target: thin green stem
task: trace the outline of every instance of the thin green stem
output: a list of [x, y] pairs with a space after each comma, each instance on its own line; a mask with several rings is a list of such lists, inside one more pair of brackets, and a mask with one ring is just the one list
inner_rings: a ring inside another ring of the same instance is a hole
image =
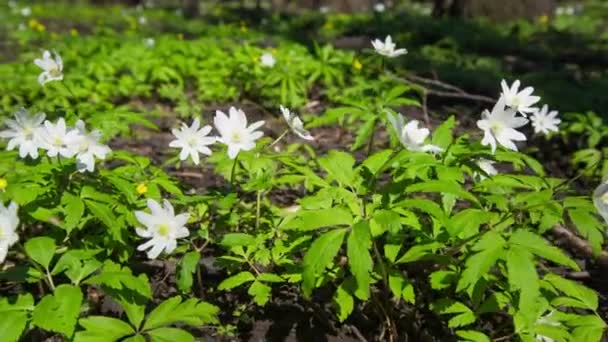
[[376, 244], [377, 243], [373, 243], [374, 254], [379, 264], [385, 286], [388, 286], [388, 274], [383, 261], [380, 253]]
[[61, 161], [61, 157], [58, 153], [57, 155], [57, 160], [60, 167], [63, 168], [63, 165]]
[[55, 286], [52, 277], [48, 268], [45, 268], [46, 278], [47, 276], [47, 281], [49, 286], [54, 293], [55, 290]]
[[69, 92], [71, 97], [75, 99], [76, 97], [72, 91], [64, 82], [60, 82], [68, 91]]
[[288, 129], [287, 129], [275, 140], [269, 145], [267, 146], [270, 148], [277, 144], [280, 140], [281, 140], [288, 134], [290, 130]]
[[236, 171], [236, 166], [237, 168], [239, 154], [237, 154], [234, 160], [234, 161], [231, 172], [230, 181], [231, 186], [234, 186], [235, 175]]
[[255, 226], [257, 232], [258, 230], [260, 225], [261, 203], [261, 190], [257, 190], [256, 199], [256, 217]]

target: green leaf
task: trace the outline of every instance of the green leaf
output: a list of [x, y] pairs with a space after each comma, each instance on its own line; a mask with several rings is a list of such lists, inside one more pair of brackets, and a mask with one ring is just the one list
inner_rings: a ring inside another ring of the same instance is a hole
[[80, 288], [70, 285], [63, 284], [58, 286], [53, 293], [44, 297], [37, 305], [34, 310], [32, 323], [41, 328], [50, 331], [61, 333], [70, 338], [74, 331], [78, 317], [80, 313], [80, 307], [83, 297]]
[[30, 239], [26, 242], [24, 247], [27, 255], [33, 260], [44, 268], [48, 269], [53, 256], [55, 253], [56, 246], [55, 242], [52, 238], [46, 237], [35, 237]]
[[152, 292], [148, 282], [147, 276], [143, 273], [135, 277], [127, 266], [123, 267], [110, 261], [106, 261], [102, 269], [102, 272], [91, 277], [86, 280], [85, 283], [103, 285], [116, 290], [128, 290], [133, 292], [138, 295], [148, 299], [152, 297]]
[[9, 302], [9, 298], [7, 297], [0, 298], [0, 315], [2, 315], [2, 319], [0, 321], [0, 336], [2, 336], [2, 340], [8, 342], [14, 342], [19, 341], [20, 337], [24, 330], [29, 320], [29, 312], [34, 309], [34, 300], [31, 294], [27, 293], [18, 296], [14, 303]]
[[194, 298], [188, 299], [182, 303], [181, 298], [176, 296], [166, 300], [158, 305], [149, 315], [144, 325], [143, 330], [149, 330], [178, 323], [182, 323], [197, 327], [205, 324], [218, 323], [217, 315], [220, 308], [205, 302], [201, 302]]
[[459, 330], [455, 332], [458, 336], [462, 338], [462, 341], [467, 342], [491, 342], [491, 339], [486, 335], [485, 334], [478, 331], [470, 330]]
[[109, 228], [110, 234], [114, 240], [122, 242], [122, 230], [123, 226], [122, 221], [117, 219], [109, 205], [91, 200], [86, 199], [85, 202], [89, 211], [107, 227]]
[[353, 218], [350, 210], [340, 207], [335, 207], [331, 208], [314, 210], [301, 210], [299, 211], [289, 218], [286, 218], [280, 227], [283, 229], [294, 229], [302, 231], [308, 231], [318, 229], [324, 227], [328, 227], [342, 225], [351, 225], [353, 221]]
[[354, 167], [355, 163], [355, 159], [351, 154], [339, 151], [331, 150], [329, 154], [318, 159], [319, 165], [327, 172], [329, 177], [335, 180], [342, 185], [352, 185], [355, 177]]
[[438, 313], [443, 315], [452, 314], [457, 314], [448, 321], [448, 326], [451, 328], [459, 327], [468, 325], [475, 322], [476, 318], [475, 313], [465, 305], [463, 303], [449, 299], [442, 299], [437, 301], [431, 305], [432, 310], [436, 311]]
[[191, 334], [184, 330], [176, 328], [159, 328], [146, 332], [151, 338], [151, 342], [194, 342], [195, 338]]
[[444, 150], [451, 144], [453, 140], [452, 131], [455, 124], [455, 119], [453, 115], [452, 115], [440, 125], [435, 129], [432, 135], [431, 144], [440, 147]]
[[254, 281], [251, 285], [248, 290], [248, 294], [253, 297], [254, 301], [257, 305], [263, 306], [267, 303], [270, 298], [272, 288], [258, 281]]
[[325, 269], [332, 261], [337, 254], [343, 242], [344, 236], [347, 230], [343, 228], [341, 229], [334, 229], [323, 234], [312, 243], [303, 260], [302, 286], [304, 295], [305, 297], [309, 298], [312, 293], [312, 290], [315, 288], [317, 276], [322, 273]]
[[580, 234], [582, 234], [589, 242], [595, 255], [598, 255], [601, 251], [601, 247], [604, 240], [604, 229], [602, 224], [592, 212], [582, 209], [569, 209], [568, 212], [570, 218], [575, 225]]
[[223, 246], [227, 247], [246, 246], [255, 245], [255, 238], [251, 235], [243, 233], [230, 233], [224, 235], [220, 244]]
[[510, 243], [520, 246], [538, 256], [561, 265], [567, 266], [575, 270], [580, 270], [579, 266], [571, 259], [567, 256], [558, 248], [549, 244], [549, 243], [540, 236], [527, 230], [519, 229], [513, 233], [510, 239]]
[[565, 279], [554, 274], [549, 274], [544, 277], [544, 280], [552, 284], [554, 287], [568, 296], [578, 300], [586, 308], [593, 311], [597, 310], [598, 304], [598, 297], [595, 291], [590, 289], [571, 280]]
[[535, 306], [536, 298], [539, 294], [540, 284], [532, 254], [527, 250], [516, 245], [508, 249], [506, 261], [508, 274], [508, 280], [512, 290], [521, 290], [519, 310], [533, 311], [533, 304]]
[[415, 293], [414, 288], [411, 282], [407, 279], [400, 273], [393, 270], [389, 273], [388, 277], [389, 287], [391, 291], [396, 298], [400, 298], [409, 303], [415, 304]]
[[475, 246], [475, 250], [482, 250], [480, 252], [468, 257], [465, 263], [465, 269], [462, 274], [457, 286], [457, 292], [474, 286], [480, 278], [486, 274], [496, 263], [499, 258], [503, 255], [504, 251], [503, 247], [506, 243], [504, 239], [497, 233], [493, 231], [488, 231]]
[[102, 316], [87, 316], [89, 317], [83, 318], [78, 321], [79, 325], [85, 329], [84, 331], [80, 331], [75, 334], [75, 342], [109, 342], [118, 341], [127, 336], [135, 334], [134, 330], [130, 325], [123, 321], [113, 318]]
[[193, 274], [197, 271], [198, 265], [200, 258], [200, 253], [196, 251], [192, 251], [185, 254], [182, 259], [178, 265], [178, 270], [176, 283], [181, 291], [186, 292], [190, 290], [193, 284]]
[[360, 299], [365, 300], [369, 299], [369, 294], [371, 279], [371, 274], [374, 264], [371, 256], [369, 250], [371, 243], [370, 229], [368, 223], [364, 221], [360, 221], [353, 226], [350, 234], [347, 240], [347, 253], [350, 269], [356, 280], [357, 288], [354, 294]]
[[356, 139], [351, 147], [351, 151], [355, 151], [365, 145], [371, 138], [372, 134], [374, 134], [377, 121], [376, 117], [372, 117], [366, 121], [366, 122], [359, 126], [356, 133]]
[[492, 213], [477, 209], [464, 209], [451, 217], [447, 224], [447, 230], [450, 236], [454, 237], [458, 236], [464, 238], [477, 234], [481, 225], [485, 224], [491, 220], [493, 216]]
[[440, 270], [432, 273], [430, 276], [431, 289], [438, 290], [444, 289], [450, 286], [457, 280], [457, 275], [454, 271]]
[[225, 279], [218, 285], [218, 290], [226, 290], [234, 288], [248, 282], [255, 280], [255, 276], [250, 272], [244, 271]]
[[412, 246], [403, 256], [396, 261], [397, 264], [417, 261], [429, 255], [432, 255], [435, 251], [443, 246], [441, 243], [435, 242], [431, 242], [431, 243]]
[[360, 165], [366, 168], [374, 175], [376, 175], [388, 161], [393, 154], [393, 150], [382, 150], [371, 155]]
[[348, 318], [352, 312], [354, 308], [354, 301], [353, 297], [350, 293], [345, 290], [344, 284], [339, 286], [334, 294], [333, 299], [334, 304], [338, 307], [338, 318], [340, 322], [344, 322]]
[[64, 228], [69, 232], [73, 229], [78, 226], [84, 214], [85, 207], [83, 202], [80, 197], [72, 195], [71, 193], [65, 192], [62, 197], [61, 201], [63, 205], [63, 211], [65, 215], [64, 222]]
[[462, 189], [461, 185], [456, 182], [452, 181], [438, 180], [431, 180], [423, 182], [414, 184], [409, 186], [405, 188], [405, 192], [428, 192], [447, 193], [452, 194], [459, 197], [459, 198], [468, 200], [479, 206], [479, 202], [475, 196], [468, 192]]

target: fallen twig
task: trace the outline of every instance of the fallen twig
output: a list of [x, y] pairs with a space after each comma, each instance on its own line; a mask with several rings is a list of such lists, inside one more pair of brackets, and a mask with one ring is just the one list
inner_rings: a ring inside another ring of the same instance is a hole
[[[410, 74], [404, 77], [400, 77], [392, 73], [388, 73], [388, 76], [395, 80], [410, 84], [414, 84], [422, 88], [426, 95], [432, 95], [442, 97], [465, 99], [495, 104], [496, 99], [483, 95], [471, 94], [462, 89], [450, 84], [434, 79], [430, 79]], [[432, 89], [431, 86], [443, 89], [443, 90]]]
[[593, 251], [591, 247], [588, 242], [578, 236], [568, 229], [560, 225], [556, 225], [551, 231], [557, 236], [564, 239], [570, 247], [576, 250], [582, 254], [586, 257], [596, 260], [597, 263], [603, 266], [608, 267], [608, 251], [603, 251], [597, 256], [593, 256]]

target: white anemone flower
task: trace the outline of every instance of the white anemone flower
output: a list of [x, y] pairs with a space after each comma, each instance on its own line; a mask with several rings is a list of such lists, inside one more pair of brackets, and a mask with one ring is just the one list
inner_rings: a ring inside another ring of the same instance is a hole
[[14, 114], [14, 120], [8, 118], [5, 123], [10, 128], [0, 132], [0, 137], [10, 139], [7, 146], [7, 150], [12, 150], [19, 146], [19, 156], [22, 158], [26, 158], [29, 154], [33, 159], [37, 159], [39, 155], [38, 151], [39, 147], [38, 131], [40, 128], [45, 118], [45, 113], [37, 113], [36, 115], [32, 115], [24, 108], [22, 108]]
[[395, 42], [394, 44], [390, 35], [388, 35], [383, 43], [380, 39], [376, 39], [371, 42], [376, 52], [381, 55], [391, 58], [397, 57], [402, 55], [407, 54], [407, 50], [403, 48], [401, 49], [396, 49]]
[[145, 38], [143, 41], [145, 47], [148, 48], [154, 48], [154, 47], [156, 43], [154, 38], [148, 37], [150, 38]]
[[562, 122], [558, 117], [557, 119], [558, 111], [553, 110], [549, 111], [548, 105], [543, 105], [543, 107], [539, 110], [534, 111], [531, 116], [530, 119], [532, 125], [535, 133], [542, 133], [546, 135], [551, 131], [558, 132], [559, 130], [558, 125]]
[[182, 148], [179, 157], [182, 161], [190, 157], [195, 165], [198, 165], [200, 161], [199, 153], [211, 156], [212, 152], [207, 146], [211, 145], [216, 142], [217, 138], [208, 136], [212, 129], [212, 126], [206, 125], [200, 128], [200, 122], [198, 118], [195, 118], [190, 127], [183, 123], [180, 129], [172, 129], [172, 132], [176, 139], [170, 142], [169, 146], [175, 148]]
[[162, 206], [151, 198], [147, 202], [147, 206], [151, 213], [147, 213], [142, 211], [136, 211], [135, 215], [137, 219], [145, 228], [136, 228], [137, 235], [144, 238], [151, 238], [148, 241], [138, 246], [137, 250], [141, 251], [148, 250], [147, 253], [148, 258], [155, 259], [164, 251], [169, 255], [177, 246], [177, 239], [183, 238], [189, 236], [189, 231], [185, 226], [189, 218], [189, 213], [175, 215], [173, 206], [165, 199]]
[[65, 158], [72, 158], [78, 151], [79, 144], [82, 137], [79, 131], [75, 129], [67, 129], [64, 118], [60, 118], [55, 125], [46, 119], [43, 126], [38, 129], [38, 134], [40, 147], [47, 151], [47, 156], [52, 157], [59, 155]]
[[597, 187], [593, 194], [593, 201], [596, 208], [598, 212], [603, 218], [608, 225], [608, 181], [605, 181]]
[[486, 179], [487, 176], [493, 176], [498, 174], [498, 170], [494, 167], [495, 161], [482, 158], [483, 159], [479, 159], [476, 163], [477, 165], [484, 173], [475, 172], [473, 173], [473, 177], [479, 179], [480, 181]]
[[525, 125], [529, 121], [525, 118], [516, 116], [516, 110], [509, 108], [505, 108], [505, 98], [501, 96], [491, 111], [485, 110], [482, 114], [482, 120], [477, 120], [477, 126], [484, 131], [484, 136], [481, 142], [483, 146], [490, 145], [493, 153], [495, 153], [497, 147], [497, 143], [508, 149], [517, 151], [517, 147], [513, 141], [526, 141], [526, 136], [515, 129]]
[[256, 145], [255, 141], [263, 136], [263, 132], [255, 130], [264, 125], [264, 121], [259, 121], [247, 126], [247, 119], [245, 113], [241, 110], [234, 107], [230, 107], [228, 116], [221, 111], [217, 110], [214, 120], [214, 124], [221, 136], [217, 140], [228, 146], [228, 156], [232, 159], [236, 158], [240, 150], [247, 151], [252, 150]]
[[384, 3], [376, 3], [373, 7], [375, 12], [381, 13], [385, 12], [386, 8], [386, 7]]
[[419, 123], [417, 120], [413, 120], [405, 124], [404, 118], [400, 113], [396, 116], [388, 112], [388, 118], [395, 130], [400, 141], [408, 150], [415, 151], [437, 153], [441, 152], [443, 148], [433, 145], [424, 143], [430, 133], [429, 128], [418, 128]]
[[272, 68], [276, 64], [276, 60], [272, 53], [269, 52], [265, 52], [260, 58], [260, 62], [262, 66]]
[[32, 11], [30, 7], [25, 7], [23, 8], [22, 8], [20, 12], [22, 16], [27, 17], [29, 17], [32, 13]]
[[82, 120], [78, 120], [75, 126], [80, 136], [77, 145], [78, 148], [76, 156], [77, 162], [77, 168], [79, 172], [85, 172], [83, 171], [93, 172], [95, 167], [95, 159], [97, 158], [101, 160], [105, 159], [107, 154], [111, 152], [111, 150], [107, 145], [100, 143], [101, 133], [100, 131], [96, 130], [87, 133], [84, 122]]
[[310, 141], [314, 140], [314, 137], [310, 133], [310, 132], [305, 129], [301, 120], [296, 113], [291, 112], [288, 108], [286, 108], [281, 105], [280, 110], [283, 116], [291, 130], [297, 135], [301, 138]]
[[39, 84], [43, 85], [51, 81], [59, 81], [63, 79], [63, 62], [61, 56], [56, 52], [54, 52], [54, 59], [48, 50], [45, 50], [43, 53], [42, 59], [35, 59], [34, 63], [44, 71], [39, 75], [38, 80]]
[[0, 263], [4, 262], [8, 252], [9, 248], [18, 241], [19, 237], [17, 233], [17, 229], [19, 224], [19, 219], [17, 214], [18, 206], [12, 201], [7, 208], [0, 202]]
[[520, 91], [521, 82], [517, 80], [509, 87], [505, 80], [501, 80], [501, 85], [502, 91], [501, 96], [504, 97], [506, 106], [525, 116], [529, 113], [536, 111], [537, 109], [532, 106], [542, 99], [538, 96], [533, 96], [534, 88], [532, 87], [527, 87]]

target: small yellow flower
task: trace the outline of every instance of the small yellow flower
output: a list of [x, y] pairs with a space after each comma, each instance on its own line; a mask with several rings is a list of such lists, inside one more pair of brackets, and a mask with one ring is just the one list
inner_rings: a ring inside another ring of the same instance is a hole
[[334, 27], [333, 23], [329, 21], [325, 23], [322, 28], [325, 30], [332, 30]]
[[139, 183], [137, 186], [136, 190], [139, 195], [143, 195], [143, 194], [147, 193], [148, 189], [148, 188], [145, 183]]
[[4, 191], [6, 188], [8, 184], [7, 180], [3, 178], [0, 178], [0, 191]]
[[78, 36], [79, 33], [77, 29], [76, 28], [72, 28], [70, 31], [70, 34], [73, 36]]
[[539, 23], [543, 25], [547, 25], [549, 22], [549, 16], [547, 15], [542, 15], [538, 17], [538, 19]]
[[52, 31], [50, 35], [51, 39], [55, 40], [59, 38], [57, 37], [59, 37], [57, 33], [53, 32]]
[[354, 59], [353, 64], [354, 65], [352, 65], [355, 70], [359, 71], [361, 70], [363, 66], [359, 60], [358, 59]]
[[182, 33], [178, 33], [177, 36], [178, 40], [183, 40], [184, 37]]

